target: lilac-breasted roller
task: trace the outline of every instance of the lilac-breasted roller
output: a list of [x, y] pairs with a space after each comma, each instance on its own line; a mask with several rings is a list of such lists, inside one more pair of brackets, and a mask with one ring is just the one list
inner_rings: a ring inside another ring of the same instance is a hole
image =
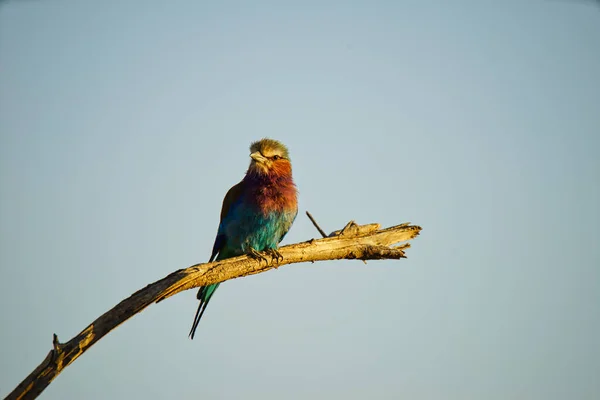
[[[291, 162], [287, 148], [281, 143], [275, 140], [265, 138], [250, 145], [251, 162], [244, 178], [227, 192], [223, 202], [218, 230], [209, 262], [247, 254], [261, 258], [260, 252], [265, 252], [273, 257], [280, 256], [277, 250], [279, 244], [290, 228], [297, 215], [297, 190], [292, 178]], [[197, 297], [200, 301], [189, 336], [193, 339], [199, 322], [209, 302], [219, 285], [217, 284], [200, 287]]]

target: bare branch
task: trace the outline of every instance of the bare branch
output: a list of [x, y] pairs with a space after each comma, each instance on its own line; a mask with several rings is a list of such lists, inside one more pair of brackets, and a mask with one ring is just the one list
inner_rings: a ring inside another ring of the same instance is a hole
[[379, 230], [379, 224], [357, 225], [352, 220], [341, 231], [337, 231], [325, 238], [285, 246], [278, 249], [285, 259], [277, 264], [274, 258], [269, 264], [246, 256], [241, 256], [211, 263], [198, 264], [172, 273], [164, 278], [139, 290], [94, 321], [76, 336], [65, 343], [60, 343], [55, 334], [53, 340], [53, 348], [38, 367], [5, 398], [8, 399], [34, 399], [71, 363], [109, 332], [153, 303], [161, 301], [182, 291], [212, 284], [235, 278], [259, 273], [288, 264], [343, 259], [359, 259], [363, 260], [394, 259], [406, 258], [404, 251], [411, 246], [407, 243], [400, 245], [395, 244], [412, 239], [418, 235], [421, 230], [419, 226], [404, 224]]
[[308, 217], [315, 227], [319, 232], [323, 238], [327, 237], [327, 234], [322, 230], [313, 217], [310, 212], [306, 211], [306, 213]]

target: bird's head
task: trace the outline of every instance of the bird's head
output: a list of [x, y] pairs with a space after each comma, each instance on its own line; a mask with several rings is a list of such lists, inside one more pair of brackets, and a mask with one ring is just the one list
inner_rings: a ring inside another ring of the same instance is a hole
[[251, 162], [249, 167], [249, 171], [258, 175], [291, 175], [291, 162], [289, 156], [288, 149], [280, 142], [272, 139], [264, 138], [251, 144], [250, 151]]

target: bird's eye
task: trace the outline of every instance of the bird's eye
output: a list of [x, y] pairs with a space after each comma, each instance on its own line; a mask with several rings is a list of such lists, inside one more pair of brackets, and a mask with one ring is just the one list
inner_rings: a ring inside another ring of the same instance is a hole
[[274, 160], [278, 160], [282, 158], [282, 157], [278, 155], [274, 155], [273, 158]]

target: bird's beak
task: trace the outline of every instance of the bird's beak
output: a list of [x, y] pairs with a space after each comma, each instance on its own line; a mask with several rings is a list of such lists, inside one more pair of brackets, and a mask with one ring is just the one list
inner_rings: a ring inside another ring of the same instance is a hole
[[260, 152], [253, 152], [255, 153], [251, 153], [250, 156], [253, 160], [259, 163], [263, 163], [263, 162], [267, 161], [267, 157], [266, 159]]

